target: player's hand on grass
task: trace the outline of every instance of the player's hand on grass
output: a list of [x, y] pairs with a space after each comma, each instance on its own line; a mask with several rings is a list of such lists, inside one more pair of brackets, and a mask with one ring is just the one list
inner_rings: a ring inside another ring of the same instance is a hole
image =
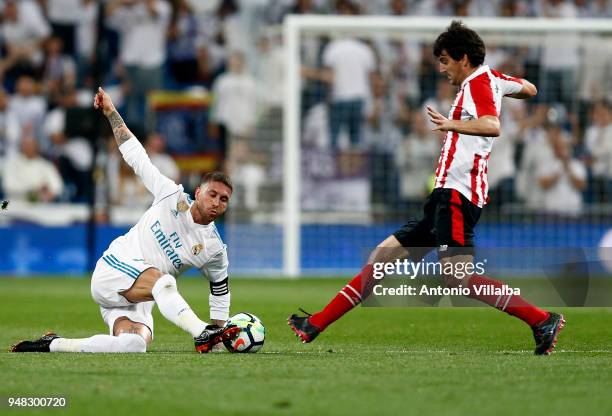
[[436, 125], [431, 131], [448, 131], [453, 129], [453, 122], [429, 106], [427, 106], [427, 113], [431, 122]]
[[94, 98], [94, 108], [102, 111], [105, 116], [109, 115], [116, 110], [108, 93], [106, 93], [100, 86]]

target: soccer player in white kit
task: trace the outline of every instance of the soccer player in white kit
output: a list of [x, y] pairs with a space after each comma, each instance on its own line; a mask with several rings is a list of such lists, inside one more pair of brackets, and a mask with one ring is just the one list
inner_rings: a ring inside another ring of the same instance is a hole
[[[23, 341], [11, 347], [13, 352], [145, 352], [153, 339], [153, 326], [152, 309], [155, 302], [164, 317], [194, 337], [196, 352], [205, 353], [223, 341], [234, 339], [241, 330], [234, 325], [226, 325], [230, 304], [227, 252], [213, 221], [226, 211], [233, 190], [231, 181], [224, 173], [216, 172], [205, 175], [193, 201], [182, 187], [160, 173], [150, 160], [141, 144], [130, 131], [115, 108], [108, 94], [100, 88], [94, 99], [94, 107], [102, 111], [109, 120], [120, 152], [154, 197], [152, 205], [126, 234], [115, 239], [97, 262], [91, 281], [92, 297], [100, 307], [102, 318], [109, 328], [110, 335], [97, 335], [82, 339], [67, 339], [50, 332], [36, 341]], [[209, 300], [211, 324], [200, 320], [177, 290], [175, 276], [192, 267], [197, 267], [210, 282]]]

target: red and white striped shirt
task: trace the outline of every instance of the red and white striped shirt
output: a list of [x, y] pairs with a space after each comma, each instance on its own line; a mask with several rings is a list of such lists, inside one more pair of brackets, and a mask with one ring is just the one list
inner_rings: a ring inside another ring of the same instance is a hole
[[[450, 188], [458, 191], [478, 207], [483, 207], [488, 201], [487, 165], [494, 138], [468, 135], [450, 131], [446, 135], [439, 160], [436, 172], [435, 188]], [[464, 80], [449, 113], [449, 119], [456, 120], [470, 120], [489, 115], [499, 117], [501, 109], [501, 103], [503, 96], [520, 92], [522, 88], [522, 80], [508, 76], [491, 69], [486, 65], [482, 65], [468, 77]]]

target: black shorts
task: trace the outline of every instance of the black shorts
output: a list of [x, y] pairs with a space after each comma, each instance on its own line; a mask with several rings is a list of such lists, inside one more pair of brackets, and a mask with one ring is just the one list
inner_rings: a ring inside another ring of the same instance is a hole
[[[395, 232], [393, 234], [404, 248], [438, 248], [439, 255], [444, 257], [459, 254], [472, 254], [474, 245], [474, 229], [479, 219], [482, 209], [467, 199], [455, 189], [441, 188], [435, 188], [426, 201], [423, 208], [424, 216], [420, 221], [412, 220]], [[461, 250], [464, 247], [468, 249]]]

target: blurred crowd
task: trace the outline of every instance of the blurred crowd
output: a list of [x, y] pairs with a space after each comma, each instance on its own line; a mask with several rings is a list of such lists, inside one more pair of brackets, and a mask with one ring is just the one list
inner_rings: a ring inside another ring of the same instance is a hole
[[[504, 99], [501, 121], [502, 135], [495, 140], [488, 166], [491, 212], [495, 215], [516, 212], [567, 218], [578, 217], [588, 211], [602, 213], [612, 199], [612, 42], [609, 36], [591, 36], [583, 40], [577, 33], [551, 33], [536, 42], [521, 42], [506, 38], [487, 43], [486, 65], [508, 75], [526, 78], [538, 85], [538, 98], [529, 101]], [[389, 213], [418, 212], [424, 199], [432, 189], [434, 172], [440, 152], [442, 135], [432, 132], [424, 108], [430, 106], [445, 114], [450, 110], [457, 89], [438, 73], [438, 66], [429, 43], [419, 41], [411, 34], [382, 33], [367, 36], [313, 37], [303, 42], [302, 99], [306, 147], [333, 149], [337, 152], [367, 153], [373, 201]], [[339, 14], [356, 15], [371, 13], [406, 15], [541, 17], [567, 19], [588, 17], [611, 19], [612, 2], [551, 0], [533, 1], [410, 1], [393, 0], [385, 2], [336, 2]]]
[[[106, 87], [129, 126], [143, 142], [161, 172], [178, 181], [186, 174], [171, 155], [185, 153], [169, 134], [176, 126], [161, 126], [147, 101], [149, 92], [159, 90], [204, 91], [213, 96], [203, 137], [217, 156], [215, 167], [232, 173], [245, 207], [255, 210], [261, 202], [260, 192], [270, 178], [279, 180], [280, 112], [284, 91], [283, 49], [279, 26], [287, 14], [522, 17], [585, 18], [612, 18], [612, 2], [604, 0], [490, 0], [106, 0], [0, 0], [0, 197], [35, 202], [90, 202], [95, 199], [103, 221], [109, 206], [146, 207], [151, 197], [122, 161], [108, 130], [95, 128], [99, 121], [91, 111], [93, 92], [98, 85]], [[428, 104], [444, 113], [449, 109], [456, 90], [440, 77], [429, 45], [408, 37], [379, 35], [366, 38], [330, 38], [315, 36], [301, 42], [303, 146], [367, 155], [374, 202], [399, 210], [418, 205], [428, 192], [440, 147], [440, 136], [432, 133], [422, 110]], [[608, 203], [612, 197], [612, 56], [609, 37], [580, 42], [577, 35], [569, 34], [543, 40], [543, 47], [487, 45], [487, 64], [505, 73], [528, 78], [540, 88], [537, 101], [507, 100], [502, 118], [502, 137], [496, 141], [489, 164], [491, 203], [498, 207], [519, 203], [533, 211], [579, 216], [585, 203]]]

